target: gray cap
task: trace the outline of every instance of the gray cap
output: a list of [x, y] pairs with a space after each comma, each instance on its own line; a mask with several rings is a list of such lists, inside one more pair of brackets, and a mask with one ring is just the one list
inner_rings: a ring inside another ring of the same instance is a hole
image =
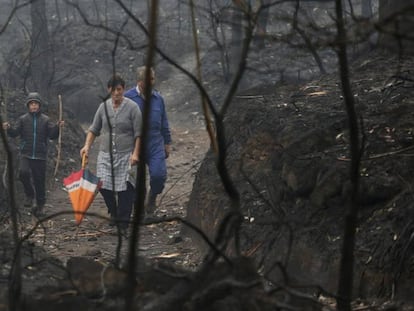
[[29, 93], [27, 98], [26, 101], [26, 107], [31, 101], [35, 101], [39, 103], [40, 106], [42, 103], [42, 101], [39, 93], [35, 92], [30, 92], [32, 93]]

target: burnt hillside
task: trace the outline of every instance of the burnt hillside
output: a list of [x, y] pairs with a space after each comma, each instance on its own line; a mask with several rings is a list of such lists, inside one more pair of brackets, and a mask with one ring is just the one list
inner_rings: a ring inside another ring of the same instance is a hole
[[[344, 219], [349, 201], [349, 141], [347, 131], [347, 117], [337, 75], [333, 74], [299, 85], [266, 85], [246, 91], [236, 96], [225, 120], [227, 143], [227, 162], [233, 182], [241, 197], [241, 209], [244, 216], [241, 238], [244, 253], [253, 258], [266, 277], [275, 282], [293, 282], [297, 284], [319, 284], [331, 292], [336, 291]], [[361, 127], [364, 152], [362, 156], [360, 210], [356, 250], [355, 297], [398, 297], [411, 300], [414, 262], [412, 240], [414, 229], [413, 181], [414, 121], [413, 105], [414, 85], [414, 61], [411, 57], [401, 60], [385, 53], [375, 52], [352, 63], [351, 80]], [[188, 208], [188, 219], [199, 225], [210, 238], [215, 238], [219, 222], [229, 209], [229, 202], [216, 172], [214, 155], [210, 152], [206, 157], [195, 180]], [[274, 266], [277, 262], [287, 271], [291, 281], [283, 280], [282, 271]]]

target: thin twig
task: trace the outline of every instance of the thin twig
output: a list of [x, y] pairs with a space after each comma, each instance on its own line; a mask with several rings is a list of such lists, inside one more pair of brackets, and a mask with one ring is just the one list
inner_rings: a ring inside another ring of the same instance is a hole
[[[409, 147], [397, 150], [384, 153], [378, 154], [373, 155], [366, 158], [362, 158], [361, 161], [365, 161], [377, 159], [389, 156], [400, 154], [407, 151], [414, 149], [414, 145]], [[342, 161], [351, 161], [351, 159], [349, 158], [337, 158], [337, 160]], [[410, 154], [406, 156], [414, 156]]]
[[63, 127], [60, 127], [60, 123], [62, 120], [62, 115], [63, 111], [62, 100], [61, 95], [58, 95], [59, 114], [59, 122], [58, 124], [59, 128], [58, 147], [57, 155], [56, 164], [54, 172], [54, 176], [56, 176], [59, 167], [61, 155], [61, 151], [62, 135]]

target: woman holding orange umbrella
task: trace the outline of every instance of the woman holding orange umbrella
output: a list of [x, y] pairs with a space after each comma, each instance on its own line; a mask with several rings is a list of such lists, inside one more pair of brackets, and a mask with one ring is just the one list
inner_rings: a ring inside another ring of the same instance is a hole
[[107, 86], [110, 98], [101, 103], [96, 112], [92, 123], [89, 128], [84, 146], [80, 151], [81, 157], [89, 155], [89, 151], [96, 137], [101, 136], [98, 156], [97, 161], [97, 175], [103, 183], [100, 192], [103, 197], [109, 213], [111, 216], [111, 224], [117, 223], [121, 229], [127, 229], [132, 211], [135, 193], [134, 186], [135, 181], [131, 179], [130, 171], [132, 166], [137, 164], [139, 160], [139, 150], [142, 121], [141, 113], [137, 105], [131, 100], [123, 96], [125, 88], [125, 82], [122, 77], [118, 75], [114, 75], [108, 82]]

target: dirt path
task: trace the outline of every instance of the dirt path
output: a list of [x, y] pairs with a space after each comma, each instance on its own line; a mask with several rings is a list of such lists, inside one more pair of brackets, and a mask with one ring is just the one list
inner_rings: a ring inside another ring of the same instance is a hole
[[[37, 229], [31, 240], [38, 245], [43, 247], [49, 253], [64, 262], [72, 256], [83, 256], [104, 262], [109, 262], [114, 260], [119, 240], [116, 229], [108, 226], [108, 215], [102, 197], [98, 194], [88, 211], [88, 215], [84, 219], [79, 228], [76, 227], [69, 198], [60, 181], [56, 183], [48, 195], [48, 202], [45, 208], [47, 217], [57, 214], [44, 222], [42, 227]], [[208, 147], [208, 141], [205, 132], [201, 129], [192, 129], [172, 126], [172, 134], [174, 141], [171, 155], [168, 161], [168, 171], [169, 175], [166, 187], [160, 199], [157, 215], [176, 216], [185, 217], [186, 212], [185, 208], [191, 191], [194, 176]], [[139, 255], [156, 260], [165, 260], [189, 268], [197, 265], [199, 255], [191, 240], [180, 236], [181, 223], [173, 222], [142, 226], [140, 234], [139, 249]], [[122, 244], [121, 254], [125, 254], [127, 247], [127, 240], [121, 238]], [[91, 163], [91, 170], [94, 170]]]

